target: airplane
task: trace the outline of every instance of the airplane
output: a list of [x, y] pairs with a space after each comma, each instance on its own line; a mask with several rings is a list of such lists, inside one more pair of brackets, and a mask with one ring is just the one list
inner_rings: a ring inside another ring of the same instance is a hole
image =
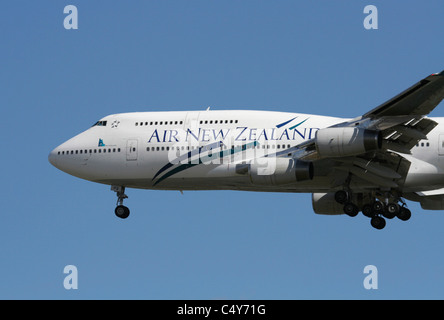
[[95, 122], [93, 126], [58, 146], [48, 156], [49, 162], [58, 169], [82, 179], [111, 186], [117, 197], [115, 216], [124, 219], [129, 216], [129, 208], [123, 205], [126, 188], [162, 190], [233, 190], [267, 192], [312, 193], [312, 207], [316, 214], [356, 216], [360, 212], [369, 219], [372, 227], [383, 230], [387, 219], [397, 218], [405, 222], [412, 216], [405, 200], [419, 202], [424, 210], [444, 210], [444, 118], [426, 116], [444, 99], [444, 71], [428, 76], [386, 102], [360, 116], [348, 119], [308, 114], [271, 111], [237, 110], [223, 110], [136, 112], [109, 115]]

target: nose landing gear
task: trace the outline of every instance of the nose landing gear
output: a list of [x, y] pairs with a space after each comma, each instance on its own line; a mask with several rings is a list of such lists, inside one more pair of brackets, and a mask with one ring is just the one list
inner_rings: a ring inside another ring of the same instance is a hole
[[123, 200], [129, 197], [124, 193], [125, 191], [125, 187], [123, 186], [111, 186], [111, 190], [117, 193], [117, 201], [115, 211], [115, 215], [121, 219], [125, 219], [129, 216], [130, 212], [129, 208], [123, 205]]

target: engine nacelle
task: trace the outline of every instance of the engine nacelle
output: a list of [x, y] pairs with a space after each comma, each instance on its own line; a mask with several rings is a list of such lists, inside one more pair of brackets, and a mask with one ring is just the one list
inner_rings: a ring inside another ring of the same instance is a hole
[[313, 179], [313, 163], [287, 158], [272, 158], [264, 157], [256, 160], [249, 164], [248, 169], [248, 173], [253, 184], [260, 185], [279, 185], [286, 184]]
[[344, 206], [343, 204], [339, 204], [335, 199], [335, 192], [329, 193], [312, 193], [312, 203], [313, 209], [316, 214], [331, 215], [337, 215], [344, 214], [343, 208]]
[[420, 202], [422, 209], [427, 210], [444, 210], [444, 197], [442, 196], [430, 196], [428, 197], [422, 197], [420, 201]]
[[329, 128], [321, 129], [316, 132], [315, 142], [318, 153], [321, 158], [350, 156], [362, 154], [370, 151], [379, 150], [382, 146], [382, 135], [380, 131], [349, 127], [339, 127], [337, 128]]

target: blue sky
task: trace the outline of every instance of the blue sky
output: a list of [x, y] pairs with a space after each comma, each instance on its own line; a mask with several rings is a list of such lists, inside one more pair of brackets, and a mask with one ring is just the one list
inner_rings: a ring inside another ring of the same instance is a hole
[[[408, 223], [393, 219], [382, 232], [371, 228], [369, 220], [361, 215], [355, 218], [319, 216], [313, 213], [310, 194], [291, 194], [215, 191], [178, 192], [127, 190], [131, 217], [124, 221], [114, 217], [115, 195], [108, 186], [91, 183], [65, 174], [50, 165], [46, 158], [52, 149], [108, 114], [133, 111], [232, 109], [270, 110], [354, 117], [364, 113], [397, 94], [425, 76], [444, 70], [444, 7], [441, 1], [230, 1], [6, 1], [0, 12], [0, 97], [3, 158], [1, 194], [4, 201], [0, 226], [0, 299], [399, 299], [442, 299], [444, 283], [444, 212], [424, 211], [415, 203], [408, 203], [414, 214]], [[78, 7], [79, 30], [65, 30], [63, 8], [71, 4]], [[378, 7], [378, 30], [365, 30], [363, 8], [369, 4]], [[363, 285], [365, 265], [375, 265], [378, 269], [378, 290], [366, 290]], [[75, 265], [78, 270], [78, 290], [66, 290], [63, 285], [65, 265]], [[444, 116], [442, 103], [430, 115]]]

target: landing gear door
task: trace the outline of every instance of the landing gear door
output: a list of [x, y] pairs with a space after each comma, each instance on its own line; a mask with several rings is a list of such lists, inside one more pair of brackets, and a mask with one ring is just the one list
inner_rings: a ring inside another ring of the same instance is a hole
[[127, 161], [136, 161], [138, 157], [138, 143], [137, 139], [129, 139], [128, 141], [127, 139], [126, 152], [126, 157]]

